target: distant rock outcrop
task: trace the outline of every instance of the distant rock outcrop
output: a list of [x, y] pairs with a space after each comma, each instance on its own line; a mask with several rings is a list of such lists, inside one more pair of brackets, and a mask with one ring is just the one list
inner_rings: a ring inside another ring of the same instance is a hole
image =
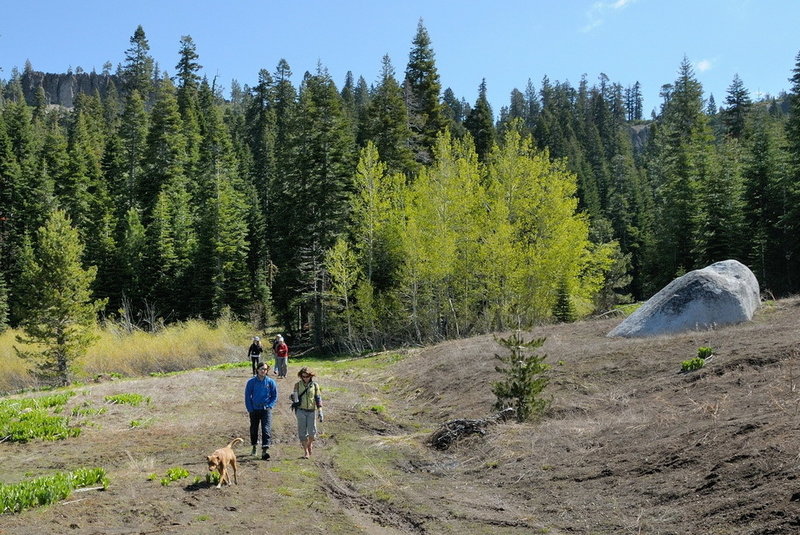
[[760, 303], [758, 282], [750, 269], [736, 260], [726, 260], [686, 274], [672, 281], [607, 335], [613, 337], [644, 337], [675, 333], [689, 330], [706, 329], [720, 325], [738, 323], [750, 320]]
[[36, 105], [36, 94], [40, 85], [43, 89], [47, 98], [47, 104], [58, 105], [68, 108], [73, 108], [76, 96], [81, 93], [93, 95], [97, 92], [101, 97], [105, 97], [109, 86], [109, 82], [113, 80], [119, 90], [120, 86], [116, 76], [110, 74], [84, 73], [86, 72], [62, 74], [45, 73], [31, 70], [26, 70], [21, 77], [22, 90], [27, 103], [31, 105]]
[[636, 124], [634, 125], [629, 125], [628, 130], [634, 151], [638, 154], [643, 153], [650, 135], [651, 128], [650, 124]]

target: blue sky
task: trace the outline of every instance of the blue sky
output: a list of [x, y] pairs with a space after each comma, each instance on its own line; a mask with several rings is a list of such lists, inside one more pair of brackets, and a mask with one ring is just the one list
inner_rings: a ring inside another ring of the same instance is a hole
[[253, 87], [260, 69], [274, 70], [281, 57], [289, 61], [295, 85], [306, 71], [315, 71], [319, 62], [326, 67], [340, 88], [348, 70], [372, 83], [377, 79], [384, 53], [390, 56], [398, 78], [402, 77], [420, 17], [430, 34], [443, 87], [474, 103], [482, 78], [486, 79], [488, 94], [495, 115], [508, 101], [512, 88], [524, 89], [529, 78], [538, 89], [543, 76], [577, 85], [584, 74], [592, 85], [601, 73], [626, 86], [641, 82], [646, 116], [659, 104], [659, 87], [674, 80], [684, 55], [691, 61], [707, 95], [712, 92], [719, 106], [736, 72], [754, 98], [789, 89], [789, 79], [800, 47], [800, 0], [284, 0], [229, 0], [225, 2], [205, 0], [65, 1], [30, 0], [4, 3], [0, 23], [0, 78], [9, 79], [13, 66], [22, 69], [28, 59], [36, 71], [64, 72], [70, 67], [101, 71], [104, 62], [121, 63], [134, 30], [141, 23], [160, 68], [174, 74], [181, 35], [192, 35], [204, 73], [229, 89], [232, 78]]

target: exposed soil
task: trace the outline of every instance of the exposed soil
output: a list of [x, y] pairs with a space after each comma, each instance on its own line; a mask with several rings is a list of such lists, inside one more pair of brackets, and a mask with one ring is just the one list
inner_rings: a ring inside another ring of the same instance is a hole
[[[153, 398], [149, 406], [106, 405], [107, 413], [89, 417], [80, 437], [56, 442], [0, 443], [0, 471], [4, 483], [80, 467], [104, 467], [112, 480], [108, 489], [76, 493], [60, 504], [0, 517], [0, 534], [69, 533], [326, 533], [382, 535], [425, 534], [794, 534], [800, 531], [800, 298], [765, 305], [752, 322], [719, 330], [639, 340], [605, 338], [619, 318], [539, 328], [529, 335], [548, 338], [541, 351], [551, 365], [553, 406], [541, 421], [528, 424], [498, 423], [439, 452], [425, 443], [442, 423], [459, 418], [485, 418], [493, 414], [492, 382], [499, 379], [493, 355], [501, 350], [490, 335], [389, 355], [318, 367], [326, 402], [323, 435], [311, 460], [302, 460], [287, 400], [291, 382], [281, 380], [272, 461], [250, 457], [242, 391], [250, 370], [194, 371], [168, 377], [112, 381], [78, 388], [70, 405], [103, 406], [104, 395], [136, 391]], [[206, 473], [205, 455], [239, 435], [247, 442], [237, 448], [240, 484], [218, 489], [191, 480]], [[701, 370], [680, 374], [680, 362], [696, 355], [698, 346], [713, 346], [716, 356]], [[186, 467], [193, 476], [165, 487], [146, 477], [176, 466]], [[133, 419], [145, 424], [131, 428]]]

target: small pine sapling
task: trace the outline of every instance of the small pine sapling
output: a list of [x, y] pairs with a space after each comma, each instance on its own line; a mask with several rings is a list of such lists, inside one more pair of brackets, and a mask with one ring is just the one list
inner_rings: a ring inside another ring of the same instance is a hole
[[504, 355], [495, 354], [495, 357], [501, 361], [503, 365], [496, 366], [495, 370], [503, 374], [503, 380], [492, 383], [492, 390], [498, 399], [494, 407], [499, 411], [510, 407], [515, 409], [517, 418], [521, 422], [531, 420], [542, 414], [550, 406], [551, 399], [542, 398], [542, 393], [550, 381], [545, 373], [552, 367], [544, 362], [546, 355], [538, 355], [532, 352], [545, 343], [546, 338], [534, 339], [526, 342], [518, 332], [506, 339], [494, 338], [500, 345], [509, 350], [510, 354]]

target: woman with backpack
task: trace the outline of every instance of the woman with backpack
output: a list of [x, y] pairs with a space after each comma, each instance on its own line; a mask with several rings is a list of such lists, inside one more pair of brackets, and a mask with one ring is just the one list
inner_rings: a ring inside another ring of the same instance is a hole
[[297, 373], [300, 380], [294, 386], [292, 397], [292, 408], [296, 414], [298, 426], [298, 435], [304, 450], [303, 458], [309, 458], [313, 451], [313, 443], [317, 436], [316, 421], [317, 417], [322, 421], [322, 413], [321, 392], [319, 386], [314, 380], [315, 374], [305, 366]]

